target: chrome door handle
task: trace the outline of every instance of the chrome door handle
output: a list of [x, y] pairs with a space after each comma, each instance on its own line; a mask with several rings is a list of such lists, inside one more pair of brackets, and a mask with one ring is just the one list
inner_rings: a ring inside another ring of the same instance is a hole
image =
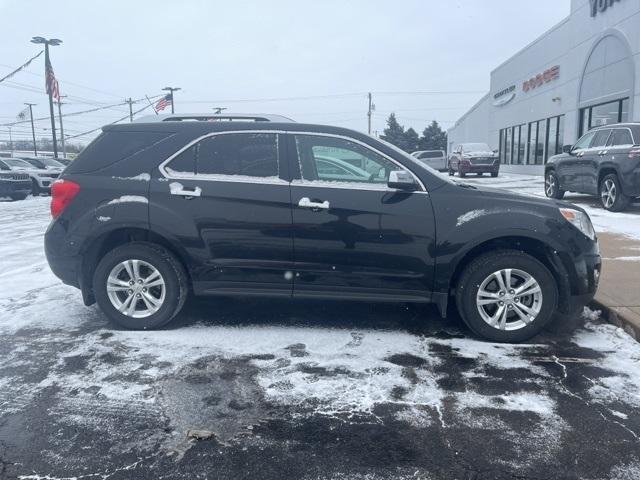
[[299, 200], [298, 206], [302, 208], [309, 208], [313, 210], [328, 210], [330, 207], [329, 201], [317, 202], [311, 201], [308, 197], [304, 197]]
[[186, 189], [180, 184], [170, 184], [170, 195], [182, 196], [187, 198], [200, 197], [202, 191], [200, 187], [194, 187], [192, 190]]

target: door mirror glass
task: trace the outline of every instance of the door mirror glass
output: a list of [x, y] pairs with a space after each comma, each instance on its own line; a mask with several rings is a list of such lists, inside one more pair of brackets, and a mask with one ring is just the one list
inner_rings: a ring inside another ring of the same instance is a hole
[[388, 186], [390, 188], [403, 190], [408, 191], [413, 191], [418, 189], [418, 186], [414, 178], [410, 173], [406, 171], [399, 170], [397, 171], [391, 171], [389, 175]]
[[563, 153], [571, 154], [573, 147], [572, 145], [564, 145], [562, 149]]

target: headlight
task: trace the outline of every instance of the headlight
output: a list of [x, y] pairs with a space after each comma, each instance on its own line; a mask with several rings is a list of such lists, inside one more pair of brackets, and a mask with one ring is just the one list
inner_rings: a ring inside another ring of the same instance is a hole
[[586, 236], [592, 240], [595, 240], [595, 232], [592, 224], [587, 214], [577, 210], [568, 208], [560, 208], [559, 210], [562, 216], [569, 222], [579, 230]]

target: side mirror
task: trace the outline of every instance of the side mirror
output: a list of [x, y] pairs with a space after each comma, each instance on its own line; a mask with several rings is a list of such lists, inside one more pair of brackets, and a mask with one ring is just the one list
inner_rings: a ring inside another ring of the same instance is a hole
[[564, 145], [562, 149], [563, 154], [564, 153], [571, 154], [573, 147], [573, 145]]
[[409, 172], [403, 171], [390, 171], [389, 178], [387, 184], [389, 188], [390, 188], [408, 191], [414, 191], [418, 189], [418, 186], [413, 176]]

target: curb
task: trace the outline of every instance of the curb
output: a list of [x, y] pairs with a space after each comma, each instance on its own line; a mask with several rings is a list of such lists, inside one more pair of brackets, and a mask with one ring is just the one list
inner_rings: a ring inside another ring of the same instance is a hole
[[[621, 328], [635, 340], [640, 342], [640, 322], [636, 319], [619, 311], [624, 309], [624, 307], [610, 307], [605, 305], [598, 301], [594, 300], [589, 304], [589, 308], [594, 309], [599, 309], [602, 313], [602, 318], [608, 322]], [[631, 314], [636, 317], [638, 315]]]

